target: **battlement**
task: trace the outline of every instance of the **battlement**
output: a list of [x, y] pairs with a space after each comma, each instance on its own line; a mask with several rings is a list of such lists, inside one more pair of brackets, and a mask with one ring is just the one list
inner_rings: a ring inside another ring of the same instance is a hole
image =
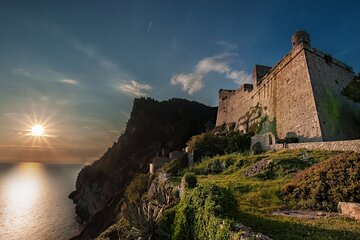
[[249, 92], [253, 90], [253, 84], [243, 84], [243, 86], [242, 84], [238, 90], [241, 91], [248, 91]]
[[236, 90], [232, 90], [220, 89], [219, 92], [219, 101], [221, 101], [225, 100], [229, 97], [234, 93], [236, 92]]
[[253, 84], [255, 85], [259, 85], [264, 76], [271, 70], [271, 67], [259, 65], [255, 65], [253, 71]]

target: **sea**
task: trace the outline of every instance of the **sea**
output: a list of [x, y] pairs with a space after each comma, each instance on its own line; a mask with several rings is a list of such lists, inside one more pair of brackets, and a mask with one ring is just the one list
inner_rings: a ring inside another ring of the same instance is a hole
[[80, 164], [64, 164], [24, 163], [0, 163], [0, 240], [57, 240], [68, 239], [76, 235], [81, 231], [82, 227], [77, 221], [75, 212], [74, 205], [68, 196], [75, 188], [75, 183], [77, 175], [83, 166]]

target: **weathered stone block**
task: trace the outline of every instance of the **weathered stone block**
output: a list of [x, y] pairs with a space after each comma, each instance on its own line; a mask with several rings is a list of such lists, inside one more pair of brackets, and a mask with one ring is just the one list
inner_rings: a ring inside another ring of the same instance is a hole
[[345, 215], [355, 219], [360, 220], [360, 203], [344, 202], [339, 202], [338, 207], [339, 212], [340, 212]]

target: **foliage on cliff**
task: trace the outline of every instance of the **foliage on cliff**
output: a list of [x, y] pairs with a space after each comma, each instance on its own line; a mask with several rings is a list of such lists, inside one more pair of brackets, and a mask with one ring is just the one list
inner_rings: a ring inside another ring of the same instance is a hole
[[319, 163], [299, 173], [290, 183], [283, 187], [282, 192], [284, 198], [288, 200], [295, 199], [304, 207], [336, 211], [338, 202], [360, 202], [360, 155], [355, 153], [344, 153]]
[[125, 194], [130, 201], [135, 202], [140, 200], [144, 193], [148, 190], [149, 184], [151, 180], [151, 176], [148, 174], [139, 174], [135, 176], [127, 187], [125, 193]]
[[355, 102], [356, 102], [360, 103], [360, 72], [357, 77], [356, 75], [350, 82], [343, 90], [343, 95], [344, 95], [351, 99]]
[[[163, 148], [170, 150], [179, 150], [186, 146], [186, 141], [192, 136], [204, 132], [215, 125], [217, 108], [209, 107], [196, 102], [180, 99], [173, 99], [161, 102], [148, 98], [140, 98], [134, 100], [133, 108], [125, 130], [118, 140], [113, 146], [106, 151], [102, 157], [91, 165], [84, 168], [79, 174], [76, 183], [76, 189], [70, 196], [76, 204], [76, 211], [83, 220], [100, 222], [103, 217], [99, 217], [99, 219], [90, 219], [95, 215], [100, 216], [99, 210], [105, 207], [114, 196], [122, 196], [127, 185], [136, 174], [148, 171], [148, 165], [152, 158], [160, 153]], [[89, 237], [91, 238], [96, 230], [85, 228], [84, 232], [80, 235], [79, 239]], [[113, 222], [107, 222], [105, 227], [109, 226]], [[114, 212], [117, 205], [114, 205]]]

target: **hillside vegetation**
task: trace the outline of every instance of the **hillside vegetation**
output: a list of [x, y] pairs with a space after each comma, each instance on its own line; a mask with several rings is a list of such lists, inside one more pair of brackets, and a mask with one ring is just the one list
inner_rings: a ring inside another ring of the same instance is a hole
[[[338, 201], [359, 201], [360, 177], [360, 154], [348, 152], [313, 151], [303, 150], [286, 150], [255, 155], [248, 153], [235, 153], [212, 157], [205, 157], [191, 169], [180, 169], [184, 167], [177, 159], [164, 167], [157, 176], [141, 175], [133, 179], [126, 191], [127, 198], [137, 200], [127, 206], [118, 217], [119, 221], [100, 235], [98, 240], [125, 239], [191, 240], [203, 239], [212, 240], [228, 240], [252, 239], [265, 240], [272, 239], [289, 240], [316, 240], [341, 239], [348, 240], [359, 239], [360, 233], [359, 222], [334, 213]], [[286, 210], [294, 210], [304, 213], [302, 217], [274, 214]], [[180, 181], [183, 186], [182, 194], [177, 191]], [[144, 186], [151, 181], [151, 185], [145, 193]], [[319, 208], [324, 212], [318, 212]]]
[[[233, 198], [235, 202], [229, 206], [237, 206], [232, 212], [224, 215], [222, 228], [231, 229], [227, 224], [238, 222], [243, 224], [274, 239], [357, 239], [360, 234], [359, 222], [336, 215], [329, 217], [301, 218], [273, 215], [274, 211], [284, 209], [315, 209], [336, 210], [337, 201], [358, 201], [360, 182], [360, 154], [322, 151], [293, 150], [291, 151], [281, 151], [257, 155], [231, 154], [206, 158], [189, 170], [197, 175], [198, 187], [193, 189], [185, 199], [181, 201], [175, 212], [177, 214], [181, 211], [180, 217], [176, 215], [172, 231], [177, 237], [179, 222], [183, 227], [183, 231], [194, 230], [206, 226], [202, 218], [197, 217], [200, 210], [201, 216], [207, 216], [209, 209], [200, 204], [195, 198], [207, 185], [216, 186], [225, 189], [228, 195], [227, 200]], [[227, 201], [223, 200], [223, 204], [215, 201], [212, 212], [218, 209], [221, 213]], [[186, 238], [178, 238], [174, 237], [171, 239], [206, 239], [196, 236]], [[214, 235], [209, 227], [208, 239], [218, 239], [210, 237]], [[187, 226], [190, 218], [192, 228]], [[184, 217], [184, 213], [188, 213], [188, 217]], [[200, 230], [194, 234], [202, 234]], [[225, 237], [220, 239], [230, 239]]]
[[[272, 212], [279, 209], [289, 209], [309, 207], [323, 208], [324, 203], [327, 207], [331, 201], [331, 211], [337, 200], [350, 201], [357, 197], [360, 184], [359, 166], [360, 158], [359, 154], [349, 154], [319, 151], [293, 150], [295, 151], [283, 151], [251, 156], [246, 156], [239, 154], [225, 155], [204, 160], [193, 169], [198, 175], [199, 183], [212, 183], [229, 188], [235, 196], [238, 205], [237, 220], [242, 223], [274, 239], [356, 239], [360, 232], [360, 228], [357, 222], [340, 217], [312, 219], [302, 219], [291, 217], [273, 216]], [[318, 177], [327, 173], [331, 169], [326, 176], [326, 180], [332, 188], [325, 187]], [[334, 191], [349, 186], [343, 190], [344, 194], [337, 192], [339, 199], [333, 199]], [[303, 193], [302, 199], [295, 194], [307, 192], [314, 194], [313, 198]], [[311, 204], [304, 204], [302, 200], [310, 198]], [[345, 169], [350, 169], [347, 173]], [[293, 190], [288, 192], [289, 188]]]

